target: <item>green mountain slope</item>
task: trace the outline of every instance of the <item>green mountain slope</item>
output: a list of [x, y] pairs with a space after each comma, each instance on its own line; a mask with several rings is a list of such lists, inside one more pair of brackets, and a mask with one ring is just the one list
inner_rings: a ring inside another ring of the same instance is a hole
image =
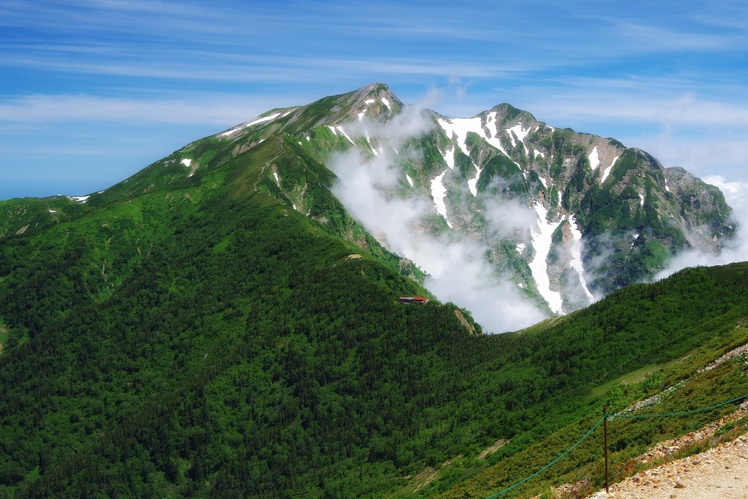
[[[486, 337], [466, 312], [450, 303], [398, 304], [398, 296], [424, 294], [418, 269], [383, 247], [351, 217], [331, 192], [334, 175], [321, 163], [323, 152], [350, 142], [333, 124], [358, 114], [342, 103], [367, 103], [372, 95], [360, 92], [325, 99], [310, 106], [270, 112], [264, 126], [247, 125], [193, 143], [105, 191], [81, 200], [62, 198], [12, 200], [0, 203], [0, 340], [4, 346], [0, 355], [0, 496], [29, 497], [126, 496], [191, 497], [369, 497], [442, 493], [587, 415], [611, 397], [596, 396], [593, 389], [646, 366], [671, 361], [715, 340], [728, 346], [747, 339], [734, 325], [747, 316], [748, 264], [685, 271], [657, 284], [628, 287], [583, 310], [518, 333]], [[377, 93], [382, 120], [401, 108], [397, 100]], [[455, 463], [427, 486], [418, 487], [419, 474]], [[499, 439], [512, 440], [488, 460], [476, 457]], [[307, 143], [292, 133], [310, 132]]]
[[[700, 325], [726, 314], [745, 314], [746, 266], [687, 271], [659, 284], [625, 289], [590, 309], [560, 320], [550, 328], [498, 336], [473, 336], [450, 305], [407, 306], [396, 303], [397, 295], [418, 293], [415, 283], [365, 255], [259, 189], [253, 192], [252, 168], [235, 167], [215, 189], [154, 190], [140, 197], [104, 203], [66, 222], [2, 240], [3, 262], [13, 256], [14, 265], [2, 271], [2, 316], [11, 336], [0, 361], [3, 383], [0, 483], [18, 497], [95, 494], [256, 496], [269, 495], [380, 495], [402, 488], [408, 476], [461, 455], [475, 455], [498, 438], [513, 438], [504, 451], [508, 456], [577, 416], [574, 401], [583, 400], [591, 387], [649, 363], [673, 359], [715, 334]], [[483, 465], [471, 462], [458, 476], [445, 477], [445, 484], [477, 472]]]

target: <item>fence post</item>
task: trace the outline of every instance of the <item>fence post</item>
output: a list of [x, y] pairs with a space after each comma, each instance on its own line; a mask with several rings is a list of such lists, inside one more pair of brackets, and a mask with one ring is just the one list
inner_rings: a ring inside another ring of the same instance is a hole
[[604, 409], [603, 423], [604, 429], [604, 450], [605, 472], [605, 486], [606, 494], [609, 493], [609, 476], [608, 453], [608, 441], [607, 420], [608, 416], [607, 411], [607, 406]]

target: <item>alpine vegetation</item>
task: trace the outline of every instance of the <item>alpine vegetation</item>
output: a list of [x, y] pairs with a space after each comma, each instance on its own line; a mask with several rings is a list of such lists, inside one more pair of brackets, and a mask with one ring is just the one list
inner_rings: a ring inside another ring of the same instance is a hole
[[[648, 154], [608, 139], [556, 129], [506, 104], [467, 119], [453, 119], [400, 101], [384, 85], [376, 84], [304, 106], [271, 110], [249, 122], [193, 142], [108, 189], [87, 196], [13, 199], [0, 204], [0, 497], [422, 497], [485, 497], [532, 475], [573, 444], [574, 435], [611, 404], [617, 412], [667, 386], [683, 386], [684, 370], [698, 369], [748, 340], [748, 263], [687, 269], [656, 283], [638, 285], [690, 250], [729, 256], [740, 240], [721, 192], [679, 169], [666, 169]], [[712, 405], [746, 394], [745, 358], [736, 358], [666, 400], [668, 413]], [[645, 445], [692, 429], [701, 417], [665, 427], [648, 424], [620, 432], [611, 446], [613, 467], [624, 471]], [[547, 479], [556, 486], [566, 479], [589, 490], [601, 484], [599, 447], [580, 446], [573, 458]], [[669, 364], [676, 371], [637, 383], [633, 380]], [[548, 493], [548, 486], [536, 481], [537, 495]]]
[[[240, 147], [279, 133], [292, 137], [305, 152], [327, 166], [338, 176], [332, 190], [353, 217], [383, 246], [425, 271], [427, 287], [438, 297], [468, 308], [489, 331], [497, 332], [521, 328], [549, 315], [563, 314], [583, 307], [618, 288], [651, 278], [679, 253], [689, 250], [718, 254], [735, 232], [731, 211], [719, 189], [693, 177], [681, 168], [666, 168], [644, 151], [627, 147], [615, 140], [553, 127], [535, 119], [531, 114], [504, 103], [471, 118], [450, 118], [417, 106], [407, 107], [382, 84], [374, 84], [348, 94], [326, 98], [305, 107], [278, 110], [219, 135]], [[303, 186], [284, 184], [285, 195], [304, 192]]]

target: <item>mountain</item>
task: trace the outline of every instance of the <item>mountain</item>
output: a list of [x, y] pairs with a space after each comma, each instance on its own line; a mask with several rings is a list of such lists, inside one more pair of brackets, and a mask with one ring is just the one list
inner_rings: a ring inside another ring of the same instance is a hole
[[[97, 205], [120, 196], [137, 196], [161, 185], [180, 186], [207, 185], [222, 178], [220, 166], [239, 158], [263, 164], [253, 187], [269, 193], [276, 199], [324, 226], [327, 230], [388, 261], [391, 267], [422, 282], [426, 271], [427, 285], [437, 296], [473, 310], [479, 320], [495, 332], [521, 328], [548, 315], [566, 313], [586, 306], [615, 289], [650, 278], [665, 267], [671, 257], [691, 248], [716, 253], [736, 232], [730, 209], [720, 191], [679, 168], [666, 168], [644, 151], [626, 147], [614, 140], [550, 126], [505, 103], [467, 119], [449, 118], [429, 110], [406, 107], [384, 84], [373, 84], [353, 92], [324, 98], [305, 106], [271, 110], [252, 121], [192, 143], [114, 187], [86, 198], [86, 204]], [[6, 234], [55, 219], [55, 214], [23, 212], [10, 213], [1, 229]], [[492, 322], [497, 314], [508, 317], [519, 310], [520, 321]], [[237, 177], [236, 192], [247, 188]]]
[[[293, 143], [267, 164], [265, 174], [279, 198], [311, 217], [326, 223], [336, 217], [314, 201], [314, 180], [299, 173], [311, 161], [331, 167], [342, 182], [331, 187], [344, 205], [380, 243], [433, 275], [456, 262], [432, 261], [430, 247], [470, 243], [470, 249], [458, 251], [487, 263], [470, 280], [489, 280], [483, 287], [492, 288], [510, 280], [517, 296], [533, 299], [545, 314], [571, 312], [618, 288], [653, 277], [675, 254], [694, 248], [715, 253], [735, 232], [730, 209], [719, 190], [698, 180], [681, 168], [666, 168], [644, 151], [625, 147], [617, 141], [550, 126], [505, 103], [467, 119], [451, 119], [429, 110], [408, 108], [383, 84], [374, 84], [351, 93], [322, 99], [308, 106], [273, 110], [256, 119], [208, 139], [224, 151], [229, 143], [234, 155], [280, 136]], [[200, 156], [208, 146], [200, 140], [174, 157], [193, 161], [190, 172], [211, 166]], [[369, 242], [343, 228], [334, 226], [332, 231], [366, 248]], [[442, 292], [445, 297], [470, 308], [459, 296]], [[488, 309], [502, 300], [495, 296]], [[432, 281], [431, 289], [445, 288]]]
[[[434, 495], [466, 482], [593, 412], [597, 415], [609, 398], [594, 391], [632, 372], [688, 356], [711, 355], [745, 341], [747, 265], [691, 269], [654, 284], [628, 286], [584, 309], [519, 332], [486, 336], [467, 310], [435, 298], [422, 305], [399, 303], [399, 296], [432, 295], [421, 283], [430, 283], [417, 264], [396, 252], [395, 233], [372, 233], [341, 201], [346, 191], [374, 204], [384, 216], [393, 204], [411, 229], [431, 243], [492, 235], [490, 224], [474, 222], [475, 232], [460, 232], [455, 212], [436, 210], [458, 206], [446, 165], [437, 114], [405, 107], [383, 86], [377, 85], [301, 107], [272, 111], [251, 122], [192, 143], [106, 190], [83, 198], [18, 199], [0, 202], [0, 497], [134, 496], [183, 497], [364, 497]], [[719, 397], [744, 386], [737, 382], [714, 383], [701, 397]], [[709, 201], [720, 197], [705, 187], [690, 217], [710, 212]], [[467, 201], [475, 202], [495, 187], [464, 183]], [[377, 179], [375, 192], [349, 188], [362, 170], [359, 180]], [[510, 442], [486, 460], [477, 456], [500, 440]], [[439, 478], [422, 484], [421, 474], [438, 469]], [[684, 174], [678, 189], [701, 184]], [[434, 194], [442, 168], [445, 196]], [[521, 260], [512, 260], [518, 274], [528, 273]], [[481, 172], [502, 170], [489, 161]], [[511, 201], [533, 199], [529, 190]]]

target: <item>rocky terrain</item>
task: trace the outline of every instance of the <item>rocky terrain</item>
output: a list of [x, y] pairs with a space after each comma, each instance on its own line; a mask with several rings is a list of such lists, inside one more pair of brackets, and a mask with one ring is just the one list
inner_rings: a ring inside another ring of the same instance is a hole
[[702, 453], [666, 463], [658, 467], [641, 472], [609, 487], [609, 492], [599, 491], [590, 497], [597, 499], [628, 499], [645, 498], [649, 499], [670, 498], [687, 499], [748, 498], [748, 435], [744, 435], [734, 440], [721, 444]]
[[[589, 497], [596, 499], [634, 499], [638, 498], [657, 499], [663, 498], [691, 499], [748, 498], [748, 434], [744, 434], [734, 440], [722, 443], [701, 453], [670, 461], [664, 464], [641, 472], [609, 487], [608, 492], [601, 490]], [[682, 450], [714, 437], [716, 431], [725, 425], [738, 420], [748, 414], [748, 402], [744, 402], [739, 410], [695, 432], [690, 433], [680, 438], [659, 444], [650, 451], [640, 457], [638, 461], [644, 463], [670, 459]]]

